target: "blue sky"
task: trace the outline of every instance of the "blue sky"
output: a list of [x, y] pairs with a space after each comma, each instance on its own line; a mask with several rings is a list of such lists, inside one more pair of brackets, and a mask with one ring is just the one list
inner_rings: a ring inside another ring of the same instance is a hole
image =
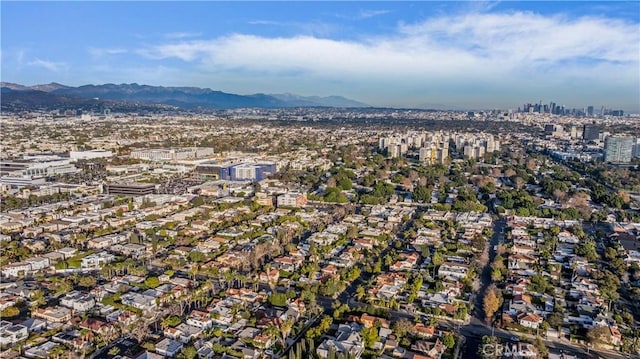
[[1, 80], [29, 85], [56, 82], [74, 86], [91, 83], [138, 83], [167, 86], [196, 86], [240, 94], [289, 92], [304, 95], [341, 95], [378, 106], [464, 108], [514, 108], [524, 102], [553, 101], [572, 107], [603, 106], [640, 112], [640, 2], [194, 2], [25, 2], [1, 1]]

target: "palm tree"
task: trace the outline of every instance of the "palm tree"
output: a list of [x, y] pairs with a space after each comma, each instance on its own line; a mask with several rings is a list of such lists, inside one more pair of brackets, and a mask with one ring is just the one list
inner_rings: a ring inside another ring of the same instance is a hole
[[283, 348], [286, 347], [286, 339], [289, 335], [293, 327], [294, 322], [290, 320], [286, 320], [288, 321], [283, 322], [280, 326], [281, 341]]
[[92, 332], [88, 329], [84, 328], [80, 330], [80, 335], [82, 339], [83, 344], [86, 342]]
[[63, 354], [67, 351], [60, 345], [56, 345], [55, 347], [50, 350], [49, 355], [50, 357], [54, 357], [57, 359], [59, 359], [61, 354]]
[[161, 328], [164, 330], [168, 328], [172, 322], [173, 320], [173, 316], [167, 316], [160, 321]]
[[575, 280], [576, 276], [576, 272], [578, 268], [578, 263], [574, 261], [574, 262], [571, 263], [572, 274], [571, 281], [572, 283]]
[[269, 323], [265, 329], [264, 330], [264, 334], [266, 335], [273, 341], [279, 338], [280, 333], [280, 329], [275, 325], [273, 323]]

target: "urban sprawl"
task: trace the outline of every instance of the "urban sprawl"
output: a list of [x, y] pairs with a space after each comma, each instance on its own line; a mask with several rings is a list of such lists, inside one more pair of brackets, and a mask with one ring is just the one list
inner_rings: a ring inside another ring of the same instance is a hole
[[125, 113], [84, 113], [72, 109], [1, 114], [0, 189], [2, 193], [0, 219], [0, 358], [386, 358], [622, 358], [638, 356], [640, 348], [640, 140], [639, 117], [605, 109], [568, 110], [552, 104], [525, 104], [519, 111], [464, 112], [380, 109], [240, 109], [205, 112]]

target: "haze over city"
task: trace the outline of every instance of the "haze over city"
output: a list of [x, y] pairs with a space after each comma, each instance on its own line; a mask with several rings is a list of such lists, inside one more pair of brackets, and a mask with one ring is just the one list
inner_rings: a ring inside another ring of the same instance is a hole
[[590, 105], [620, 108], [633, 113], [640, 112], [640, 46], [638, 2], [452, 2], [352, 2], [348, 3], [284, 2], [190, 2], [186, 3], [170, 2], [2, 2], [2, 80], [29, 85], [52, 82], [75, 86], [87, 84], [132, 83], [167, 86], [194, 86], [241, 94], [268, 93], [293, 93], [301, 95], [340, 95], [375, 106], [459, 109], [514, 108], [526, 101], [556, 101], [568, 107], [582, 108]]

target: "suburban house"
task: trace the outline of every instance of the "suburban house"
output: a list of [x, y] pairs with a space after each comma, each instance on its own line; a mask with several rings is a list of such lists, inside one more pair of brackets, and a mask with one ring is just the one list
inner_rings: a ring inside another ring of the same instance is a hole
[[534, 313], [523, 313], [519, 315], [518, 316], [518, 323], [523, 326], [526, 327], [530, 328], [537, 329], [542, 322], [543, 322], [543, 318], [540, 316]]

